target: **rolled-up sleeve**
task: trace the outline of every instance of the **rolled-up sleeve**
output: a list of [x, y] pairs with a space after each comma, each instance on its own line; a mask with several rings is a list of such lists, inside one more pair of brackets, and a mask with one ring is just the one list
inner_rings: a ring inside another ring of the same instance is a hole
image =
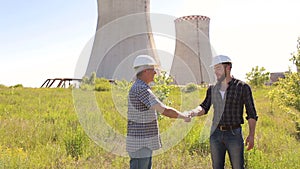
[[247, 120], [251, 118], [256, 120], [257, 122], [258, 118], [257, 113], [255, 108], [254, 101], [251, 89], [249, 85], [245, 84], [243, 88], [244, 91], [243, 92], [244, 103], [246, 110], [246, 114], [247, 114], [246, 118]]
[[204, 100], [200, 105], [205, 111], [205, 114], [207, 114], [211, 106], [212, 91], [212, 86], [210, 86], [207, 91], [206, 94], [206, 96]]

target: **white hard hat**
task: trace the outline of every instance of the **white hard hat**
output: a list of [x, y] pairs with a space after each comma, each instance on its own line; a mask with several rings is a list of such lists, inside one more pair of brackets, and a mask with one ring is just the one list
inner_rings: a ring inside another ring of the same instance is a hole
[[230, 58], [228, 56], [224, 55], [218, 55], [213, 58], [211, 67], [221, 63], [231, 63], [232, 62]]
[[135, 69], [142, 66], [156, 66], [157, 64], [155, 60], [150, 56], [146, 55], [140, 55], [136, 57], [133, 64], [133, 68]]

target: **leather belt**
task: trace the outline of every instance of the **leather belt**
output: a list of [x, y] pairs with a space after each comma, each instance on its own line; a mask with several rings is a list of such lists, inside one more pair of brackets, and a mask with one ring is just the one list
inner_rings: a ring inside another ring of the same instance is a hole
[[222, 131], [226, 131], [236, 129], [241, 127], [240, 123], [239, 125], [234, 125], [228, 126], [222, 125], [218, 125], [217, 128]]

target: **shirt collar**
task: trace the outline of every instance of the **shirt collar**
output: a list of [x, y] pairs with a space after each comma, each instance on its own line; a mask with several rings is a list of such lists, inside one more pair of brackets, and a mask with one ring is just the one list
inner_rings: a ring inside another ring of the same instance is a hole
[[144, 81], [137, 78], [136, 82], [140, 84], [145, 85], [149, 87], [149, 85], [144, 82]]

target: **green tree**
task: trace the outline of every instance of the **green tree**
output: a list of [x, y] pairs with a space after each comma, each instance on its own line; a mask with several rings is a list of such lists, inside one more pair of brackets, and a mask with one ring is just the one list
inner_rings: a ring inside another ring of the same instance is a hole
[[297, 72], [300, 73], [300, 37], [298, 37], [297, 44], [297, 51], [292, 53], [291, 52], [292, 58], [289, 60], [293, 62], [293, 64], [295, 64], [297, 68]]
[[253, 67], [251, 72], [247, 73], [246, 74], [246, 79], [249, 81], [250, 85], [255, 86], [262, 86], [267, 82], [268, 82], [270, 78], [269, 79], [270, 72], [266, 72], [266, 69], [263, 67], [259, 68], [258, 66], [254, 67]]
[[173, 81], [172, 77], [168, 75], [167, 76], [167, 72], [163, 71], [159, 74], [161, 75], [156, 75], [154, 79], [155, 86], [154, 87], [154, 92], [159, 99], [159, 100], [164, 101], [168, 98], [169, 95], [172, 88], [172, 86], [170, 85]]
[[279, 104], [279, 106], [283, 109], [288, 110], [290, 106], [291, 107], [295, 108], [296, 110], [300, 111], [300, 73], [290, 73], [292, 72], [285, 74], [285, 78], [280, 78], [278, 82], [275, 83], [275, 87], [269, 94], [269, 98], [270, 98], [272, 102]]
[[[160, 74], [155, 76], [154, 79], [155, 86], [154, 84], [153, 89], [153, 91], [160, 101], [164, 102], [167, 105], [171, 105], [172, 103], [168, 98], [173, 87], [174, 86], [170, 85], [173, 81], [173, 78], [171, 76], [167, 75], [167, 72], [163, 71], [162, 70]], [[160, 120], [164, 118], [159, 112], [158, 115], [158, 119]]]

